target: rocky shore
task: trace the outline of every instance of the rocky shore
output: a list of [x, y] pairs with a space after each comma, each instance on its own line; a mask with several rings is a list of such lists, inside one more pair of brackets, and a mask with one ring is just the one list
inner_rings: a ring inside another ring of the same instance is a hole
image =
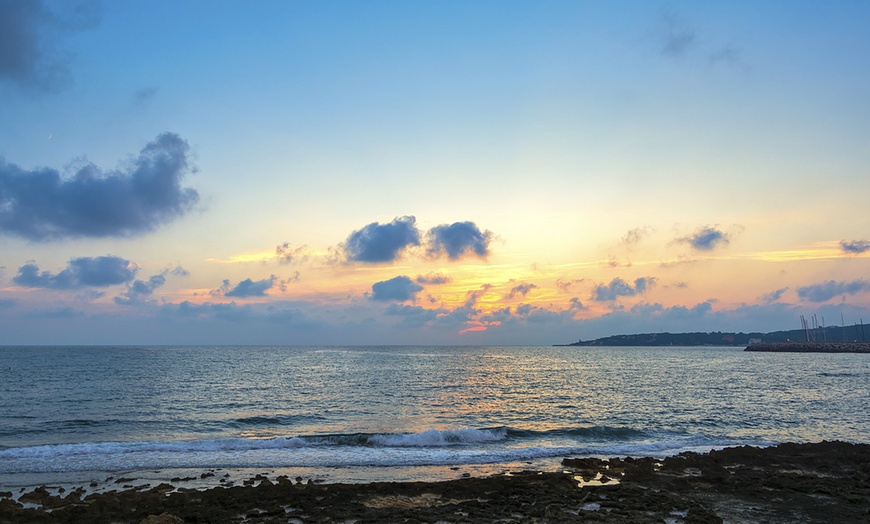
[[564, 472], [515, 472], [509, 475], [429, 483], [318, 484], [298, 479], [257, 477], [241, 486], [186, 491], [165, 483], [148, 488], [83, 495], [83, 488], [62, 493], [46, 486], [20, 494], [0, 492], [0, 523], [112, 523], [155, 524], [204, 523], [370, 523], [391, 522], [462, 523], [588, 522], [619, 523], [870, 522], [870, 445], [833, 442], [811, 444], [785, 444], [769, 448], [739, 447], [702, 454], [688, 453], [662, 460], [621, 458], [607, 459], [588, 458], [564, 459]]
[[803, 352], [826, 353], [870, 353], [870, 343], [864, 342], [777, 342], [773, 343], [761, 343], [748, 346], [744, 351], [767, 352]]

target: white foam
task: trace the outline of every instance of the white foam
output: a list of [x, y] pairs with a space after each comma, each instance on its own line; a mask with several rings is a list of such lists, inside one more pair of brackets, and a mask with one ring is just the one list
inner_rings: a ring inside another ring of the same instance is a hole
[[371, 444], [390, 447], [437, 447], [480, 443], [501, 441], [505, 439], [507, 434], [506, 428], [480, 430], [467, 428], [455, 430], [437, 430], [433, 429], [419, 433], [403, 434], [387, 434], [373, 435], [368, 439]]

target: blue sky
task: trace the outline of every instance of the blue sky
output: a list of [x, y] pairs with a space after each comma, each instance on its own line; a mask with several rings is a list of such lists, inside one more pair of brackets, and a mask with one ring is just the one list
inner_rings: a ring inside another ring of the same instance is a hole
[[799, 314], [825, 316], [828, 324], [870, 318], [866, 197], [870, 144], [870, 39], [864, 26], [870, 10], [866, 3], [751, 2], [714, 5], [687, 2], [67, 2], [0, 0], [0, 281], [0, 343], [269, 343], [302, 344], [397, 343], [555, 343], [640, 331], [773, 330], [799, 327]]

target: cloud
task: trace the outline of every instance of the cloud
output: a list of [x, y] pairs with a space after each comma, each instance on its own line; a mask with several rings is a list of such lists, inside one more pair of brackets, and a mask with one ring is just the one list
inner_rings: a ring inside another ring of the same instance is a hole
[[617, 277], [612, 280], [609, 285], [600, 284], [594, 288], [591, 299], [599, 302], [610, 301], [614, 301], [621, 296], [633, 296], [644, 293], [648, 287], [655, 283], [655, 278], [651, 277], [643, 278], [639, 278], [635, 280], [634, 286]]
[[813, 302], [824, 302], [840, 295], [854, 295], [861, 292], [870, 291], [870, 282], [862, 280], [857, 280], [850, 282], [837, 282], [830, 280], [823, 283], [797, 288], [797, 293], [800, 298]]
[[781, 288], [766, 294], [762, 295], [760, 298], [761, 301], [768, 304], [778, 302], [783, 294], [790, 288], [786, 287], [785, 288]]
[[157, 94], [158, 90], [156, 87], [147, 87], [138, 90], [134, 93], [133, 98], [133, 102], [135, 106], [140, 107], [144, 107], [149, 104], [152, 99], [154, 99]]
[[185, 277], [190, 275], [189, 271], [179, 265], [169, 271], [169, 273], [175, 276], [180, 276]]
[[125, 259], [108, 255], [93, 258], [89, 257], [73, 258], [65, 269], [56, 274], [46, 271], [40, 272], [38, 264], [31, 262], [19, 267], [18, 273], [13, 279], [13, 283], [24, 287], [58, 289], [78, 289], [86, 287], [106, 287], [132, 281], [138, 269], [136, 265]]
[[122, 305], [135, 305], [149, 302], [148, 298], [152, 295], [154, 291], [165, 284], [166, 278], [164, 274], [159, 274], [151, 277], [146, 281], [137, 279], [130, 285], [125, 293], [118, 297], [114, 298], [115, 303]]
[[418, 246], [420, 242], [420, 233], [416, 226], [416, 218], [412, 216], [396, 217], [392, 222], [383, 225], [376, 222], [371, 223], [359, 230], [352, 232], [341, 247], [349, 261], [368, 263], [390, 262], [399, 258], [401, 252], [410, 246]]
[[724, 47], [717, 50], [710, 55], [710, 61], [715, 64], [720, 63], [731, 65], [737, 65], [743, 63], [741, 50], [731, 47]]
[[848, 254], [861, 254], [869, 250], [870, 250], [870, 241], [862, 240], [855, 241], [841, 241], [840, 246], [843, 251]]
[[384, 312], [387, 315], [401, 317], [403, 325], [419, 327], [430, 323], [438, 319], [439, 315], [443, 314], [445, 310], [439, 309], [426, 309], [422, 307], [393, 303], [388, 306]]
[[647, 226], [642, 228], [636, 228], [629, 230], [623, 238], [622, 238], [620, 243], [624, 246], [628, 247], [632, 247], [636, 245], [653, 230]]
[[730, 242], [727, 234], [713, 227], [705, 227], [700, 229], [693, 234], [685, 237], [678, 238], [677, 241], [683, 243], [688, 243], [694, 249], [702, 251], [710, 251], [722, 245], [726, 245]]
[[299, 247], [293, 247], [288, 241], [276, 246], [275, 252], [281, 264], [289, 264], [297, 260], [305, 260], [308, 258], [307, 251], [307, 244]]
[[27, 239], [39, 241], [79, 237], [129, 237], [145, 233], [188, 212], [199, 199], [195, 189], [181, 187], [181, 180], [190, 169], [188, 161], [189, 145], [176, 134], [164, 133], [145, 146], [124, 172], [102, 173], [93, 163], [82, 167], [71, 179], [62, 179], [58, 171], [46, 168], [27, 172], [0, 159], [0, 231]]
[[532, 290], [538, 288], [538, 286], [534, 284], [530, 283], [520, 283], [512, 288], [509, 293], [505, 298], [512, 299], [518, 296], [524, 297]]
[[207, 318], [212, 317], [223, 320], [240, 321], [251, 318], [254, 312], [252, 308], [247, 304], [239, 306], [234, 301], [228, 304], [218, 303], [213, 303], [195, 304], [188, 301], [184, 301], [177, 305], [167, 305], [163, 307], [162, 313], [173, 318], [182, 317], [194, 317]]
[[490, 253], [489, 245], [493, 237], [492, 231], [482, 231], [472, 222], [466, 221], [464, 222], [456, 222], [450, 225], [444, 224], [430, 229], [427, 236], [429, 245], [428, 251], [430, 256], [439, 256], [445, 253], [450, 260], [456, 260], [468, 254], [472, 254], [484, 258]]
[[467, 291], [466, 294], [466, 300], [462, 308], [469, 310], [474, 309], [477, 304], [482, 297], [493, 288], [493, 284], [484, 284], [480, 289]]
[[[541, 307], [528, 304], [522, 304], [516, 307], [516, 317], [510, 319], [499, 316], [493, 318], [502, 324], [513, 321], [520, 320], [537, 324], [546, 323], [553, 323], [570, 322], [573, 318], [574, 312], [570, 310], [564, 311], [554, 311]], [[484, 316], [484, 320], [489, 319]]]
[[275, 275], [271, 275], [269, 278], [255, 281], [249, 278], [243, 280], [233, 287], [228, 279], [224, 280], [221, 287], [215, 290], [210, 291], [209, 294], [213, 296], [223, 296], [241, 298], [260, 297], [267, 296], [267, 291], [278, 285], [282, 287], [284, 283], [278, 279]]
[[412, 301], [416, 299], [416, 293], [422, 291], [423, 287], [416, 283], [406, 276], [398, 276], [388, 280], [379, 282], [372, 285], [371, 299], [378, 301], [395, 301], [399, 302]]
[[676, 58], [685, 55], [696, 43], [696, 37], [694, 32], [686, 26], [672, 10], [664, 10], [662, 13], [662, 20], [663, 24], [660, 32], [661, 52], [663, 55]]
[[60, 307], [43, 310], [36, 310], [27, 312], [26, 315], [32, 318], [51, 319], [67, 319], [85, 317], [84, 313], [76, 310], [68, 306], [66, 307]]
[[436, 285], [445, 284], [450, 282], [453, 280], [449, 276], [437, 273], [430, 273], [426, 275], [418, 275], [415, 280], [418, 284], [429, 284]]
[[567, 281], [560, 278], [555, 281], [555, 285], [557, 289], [560, 293], [570, 293], [573, 287], [581, 283], [586, 279], [575, 279]]
[[71, 77], [68, 65], [71, 59], [56, 48], [59, 37], [94, 26], [98, 22], [99, 14], [95, 2], [55, 3], [54, 7], [66, 11], [56, 12], [47, 9], [40, 0], [5, 0], [0, 3], [0, 80], [16, 84], [21, 87], [45, 91], [55, 91], [69, 84]]
[[582, 302], [577, 298], [573, 296], [570, 300], [570, 304], [569, 309], [572, 310], [577, 310], [577, 311], [586, 309], [586, 308]]
[[7, 309], [15, 307], [17, 305], [17, 301], [13, 299], [0, 299], [0, 309]]
[[646, 291], [647, 287], [651, 286], [655, 284], [655, 278], [651, 277], [645, 278], [642, 277], [635, 280], [635, 288], [638, 294], [642, 294]]

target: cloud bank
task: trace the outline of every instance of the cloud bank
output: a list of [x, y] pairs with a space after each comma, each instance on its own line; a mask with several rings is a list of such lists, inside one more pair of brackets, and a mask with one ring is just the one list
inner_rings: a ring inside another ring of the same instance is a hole
[[63, 179], [58, 171], [46, 168], [28, 171], [0, 159], [0, 232], [35, 241], [43, 241], [81, 237], [129, 237], [144, 234], [190, 211], [200, 197], [195, 189], [181, 187], [182, 178], [191, 170], [188, 157], [189, 144], [175, 133], [164, 133], [145, 146], [125, 171], [117, 171], [106, 174], [92, 164], [82, 167], [71, 179]]
[[406, 276], [398, 276], [388, 280], [378, 282], [372, 285], [371, 299], [378, 301], [395, 301], [400, 302], [411, 301], [416, 298], [416, 293], [422, 291], [423, 287], [416, 283]]
[[79, 289], [87, 287], [107, 287], [132, 281], [138, 269], [136, 265], [126, 259], [108, 256], [72, 258], [65, 269], [56, 274], [46, 271], [41, 271], [36, 263], [32, 262], [19, 267], [18, 273], [13, 279], [13, 283], [23, 287], [55, 289]]
[[870, 291], [870, 282], [862, 280], [857, 280], [850, 282], [838, 282], [830, 280], [823, 283], [797, 288], [797, 294], [801, 299], [813, 302], [824, 302], [841, 295], [854, 295], [861, 292]]
[[637, 278], [633, 286], [617, 276], [607, 285], [601, 284], [595, 287], [591, 298], [595, 301], [600, 302], [614, 301], [623, 296], [633, 296], [644, 293], [649, 286], [655, 283], [654, 277], [644, 278]]

